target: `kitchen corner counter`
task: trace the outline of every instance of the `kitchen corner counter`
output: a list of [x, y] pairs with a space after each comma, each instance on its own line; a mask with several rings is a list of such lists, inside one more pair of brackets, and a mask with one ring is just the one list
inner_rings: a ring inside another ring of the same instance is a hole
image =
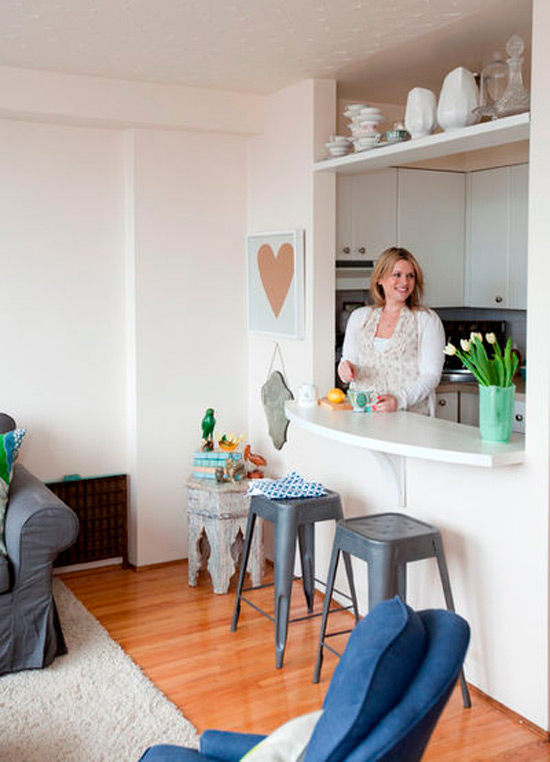
[[318, 405], [310, 407], [301, 406], [295, 401], [288, 401], [285, 406], [286, 414], [292, 423], [312, 433], [341, 443], [391, 455], [419, 458], [435, 461], [490, 468], [524, 463], [525, 458], [524, 435], [513, 434], [508, 443], [490, 443], [482, 440], [478, 428], [403, 411], [391, 414], [357, 413], [347, 410], [331, 410]]

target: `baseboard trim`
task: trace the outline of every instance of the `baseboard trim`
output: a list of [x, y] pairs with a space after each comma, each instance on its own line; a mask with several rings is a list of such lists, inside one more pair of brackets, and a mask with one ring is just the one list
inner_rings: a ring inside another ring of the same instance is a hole
[[178, 559], [169, 561], [137, 566], [133, 564], [129, 563], [128, 568], [136, 572], [148, 571], [151, 570], [165, 567], [181, 565], [187, 563], [187, 558], [183, 559]]
[[550, 742], [550, 733], [524, 717], [490, 696], [475, 686], [468, 683], [469, 689], [473, 695], [477, 695], [493, 707], [507, 716], [514, 721], [523, 726], [547, 742]]

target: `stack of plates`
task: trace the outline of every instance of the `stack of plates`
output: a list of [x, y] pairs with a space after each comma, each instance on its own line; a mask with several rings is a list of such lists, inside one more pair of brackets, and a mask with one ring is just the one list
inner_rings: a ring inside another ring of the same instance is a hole
[[352, 104], [344, 111], [344, 116], [350, 120], [350, 130], [355, 150], [360, 151], [375, 147], [380, 139], [381, 135], [378, 131], [378, 125], [386, 119], [377, 107], [360, 104]]

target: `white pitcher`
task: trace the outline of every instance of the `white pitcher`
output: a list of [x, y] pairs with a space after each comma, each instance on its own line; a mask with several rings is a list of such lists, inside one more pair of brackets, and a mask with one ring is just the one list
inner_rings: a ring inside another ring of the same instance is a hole
[[477, 119], [474, 109], [479, 105], [479, 91], [473, 74], [464, 67], [457, 67], [446, 75], [441, 90], [437, 110], [437, 120], [441, 128], [446, 131], [462, 128], [474, 124]]
[[435, 95], [430, 89], [416, 87], [408, 92], [405, 115], [405, 127], [413, 139], [430, 135], [436, 124], [436, 99]]

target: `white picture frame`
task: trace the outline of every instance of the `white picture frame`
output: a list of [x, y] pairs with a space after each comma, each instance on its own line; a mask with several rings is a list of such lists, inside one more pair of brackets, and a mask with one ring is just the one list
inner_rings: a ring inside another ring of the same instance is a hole
[[246, 240], [248, 330], [253, 333], [288, 338], [304, 338], [304, 230], [297, 228], [285, 231], [248, 234]]

